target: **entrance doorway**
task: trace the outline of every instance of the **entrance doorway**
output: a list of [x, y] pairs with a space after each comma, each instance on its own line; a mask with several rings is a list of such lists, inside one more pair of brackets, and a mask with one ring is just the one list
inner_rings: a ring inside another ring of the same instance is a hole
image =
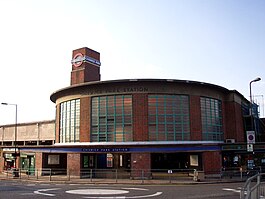
[[21, 154], [20, 159], [21, 157], [21, 167], [22, 171], [24, 171], [29, 175], [35, 175], [35, 156], [33, 155], [29, 155]]
[[151, 169], [154, 170], [159, 170], [186, 169], [197, 169], [202, 167], [201, 159], [201, 155], [200, 154], [180, 153], [155, 153], [151, 154]]
[[130, 169], [130, 154], [123, 154], [111, 153], [97, 154], [93, 154], [87, 153], [81, 155], [81, 169]]

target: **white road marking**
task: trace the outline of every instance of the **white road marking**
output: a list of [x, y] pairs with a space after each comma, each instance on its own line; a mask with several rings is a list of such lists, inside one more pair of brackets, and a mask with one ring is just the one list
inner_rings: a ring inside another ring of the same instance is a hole
[[47, 196], [51, 196], [51, 197], [55, 196], [55, 194], [43, 193], [41, 192], [51, 191], [61, 189], [59, 188], [55, 188], [51, 189], [40, 189], [36, 191], [34, 191], [34, 194], [44, 195]]
[[242, 192], [240, 191], [242, 190], [228, 188], [223, 188], [222, 190], [226, 191], [230, 191], [238, 193]]
[[121, 189], [134, 190], [147, 191], [148, 191], [148, 189], [140, 188], [123, 188]]
[[119, 194], [125, 194], [129, 193], [129, 191], [121, 190], [104, 189], [78, 189], [76, 190], [70, 190], [65, 192], [68, 193], [72, 194], [89, 195], [102, 195]]
[[148, 198], [157, 196], [162, 194], [162, 192], [157, 192], [154, 194], [149, 195], [133, 196], [132, 197], [120, 196], [106, 197], [102, 196], [104, 197], [85, 197], [83, 198], [94, 199], [133, 199], [144, 198]]

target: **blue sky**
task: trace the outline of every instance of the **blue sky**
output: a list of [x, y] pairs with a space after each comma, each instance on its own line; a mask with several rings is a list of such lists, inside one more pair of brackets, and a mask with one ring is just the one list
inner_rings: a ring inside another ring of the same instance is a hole
[[[252, 84], [252, 89], [256, 102], [261, 105], [261, 116], [264, 116], [265, 60], [265, 0], [118, 0], [11, 0], [0, 0], [0, 58], [1, 62], [0, 95], [0, 102], [6, 102], [18, 104], [18, 122], [27, 122], [54, 119], [55, 115], [55, 106], [49, 99], [51, 93], [57, 90], [70, 85], [71, 60], [72, 50], [86, 46], [101, 53], [101, 76], [103, 80], [141, 78], [152, 78], [175, 79], [199, 81], [215, 84], [232, 90], [236, 90], [249, 99], [249, 82], [257, 77], [262, 77], [261, 81]], [[14, 107], [0, 105], [0, 125], [14, 123]]]

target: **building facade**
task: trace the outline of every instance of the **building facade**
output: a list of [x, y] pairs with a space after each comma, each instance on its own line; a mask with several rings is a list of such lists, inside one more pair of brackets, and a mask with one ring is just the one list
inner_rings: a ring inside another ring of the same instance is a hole
[[35, 151], [25, 152], [20, 151], [20, 147], [32, 147], [37, 148], [35, 147], [49, 146], [53, 145], [55, 140], [55, 120], [51, 120], [47, 121], [43, 121], [26, 123], [13, 124], [0, 126], [0, 171], [11, 169], [14, 165], [15, 160], [17, 164], [21, 168], [26, 170], [35, 168]]
[[[72, 60], [71, 85], [52, 93], [51, 100], [56, 106], [56, 114], [54, 130], [55, 141], [54, 145], [40, 146], [19, 146], [20, 154], [34, 154], [36, 168], [44, 168], [64, 169], [79, 176], [83, 169], [116, 169], [130, 171], [132, 177], [139, 175], [136, 171], [142, 170], [146, 171], [166, 169], [193, 169], [202, 170], [206, 173], [219, 172], [223, 166], [248, 166], [265, 162], [264, 149], [261, 140], [264, 130], [264, 123], [260, 123], [258, 114], [250, 117], [249, 111], [250, 103], [243, 95], [234, 90], [229, 90], [223, 87], [207, 83], [185, 80], [163, 79], [135, 79], [104, 81], [100, 81], [100, 53], [88, 48], [82, 48], [73, 51]], [[255, 158], [252, 151], [248, 149], [246, 132], [252, 130], [255, 126], [257, 143], [254, 143]]]

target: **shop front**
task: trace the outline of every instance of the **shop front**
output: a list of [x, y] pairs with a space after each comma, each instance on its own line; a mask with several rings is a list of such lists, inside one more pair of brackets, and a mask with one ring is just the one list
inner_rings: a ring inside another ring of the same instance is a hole
[[60, 174], [64, 175], [68, 174], [83, 177], [90, 177], [92, 172], [94, 177], [108, 177], [112, 171], [112, 175], [116, 175], [117, 172], [125, 177], [141, 177], [144, 173], [145, 177], [150, 177], [152, 172], [166, 171], [171, 170], [195, 170], [211, 172], [214, 167], [214, 171], [220, 171], [221, 165], [220, 146], [216, 145], [190, 145], [188, 146], [183, 144], [179, 145], [174, 145], [176, 144], [166, 146], [161, 143], [160, 145], [147, 145], [145, 142], [141, 144], [140, 142], [129, 145], [114, 146], [112, 144], [99, 147], [86, 145], [73, 147], [74, 146], [62, 146], [30, 148], [30, 147], [21, 148], [22, 167], [25, 169], [35, 169], [42, 170], [41, 175], [49, 174], [56, 175]]
[[247, 144], [234, 144], [226, 145], [222, 146], [222, 160], [223, 158], [222, 164], [223, 168], [234, 169], [242, 168], [244, 170], [242, 171], [251, 170], [258, 170], [264, 173], [265, 169], [265, 145], [261, 143], [257, 144], [253, 144], [250, 148]]
[[35, 175], [35, 153], [22, 153], [21, 152], [20, 157], [21, 172], [25, 172], [28, 175]]
[[16, 160], [18, 157], [16, 158], [14, 154], [15, 153], [15, 149], [13, 148], [3, 148], [4, 165], [4, 170], [12, 170], [10, 169], [15, 168], [16, 164], [16, 162], [15, 164]]

